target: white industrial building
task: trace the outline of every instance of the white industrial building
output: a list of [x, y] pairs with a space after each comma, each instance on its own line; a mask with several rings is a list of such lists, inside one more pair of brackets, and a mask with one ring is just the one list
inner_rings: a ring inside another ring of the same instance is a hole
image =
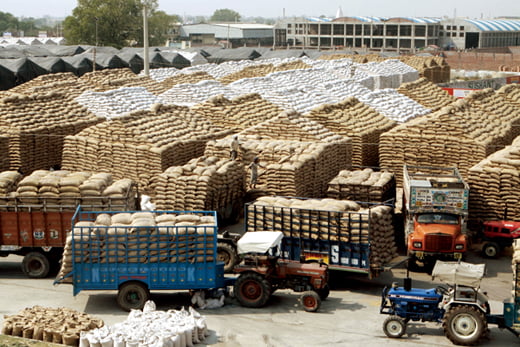
[[180, 29], [180, 39], [190, 41], [192, 45], [213, 45], [223, 41], [231, 43], [231, 47], [235, 47], [247, 45], [255, 45], [268, 46], [273, 44], [273, 26], [269, 25], [259, 24], [229, 23], [230, 24], [222, 23], [209, 24], [203, 23], [201, 24], [183, 25]]

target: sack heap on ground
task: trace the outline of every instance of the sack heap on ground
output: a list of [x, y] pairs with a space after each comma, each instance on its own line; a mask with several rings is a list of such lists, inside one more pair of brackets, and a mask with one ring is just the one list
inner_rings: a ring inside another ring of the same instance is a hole
[[209, 80], [214, 80], [213, 76], [209, 75], [207, 72], [201, 71], [190, 73], [180, 73], [167, 78], [160, 83], [164, 86], [165, 90], [164, 92], [172, 88], [177, 85], [184, 84], [195, 84], [202, 81]]
[[392, 222], [392, 206], [380, 205], [369, 208], [362, 208], [355, 202], [346, 200], [326, 199], [308, 199], [289, 198], [274, 196], [259, 197], [253, 204], [247, 206], [247, 220], [246, 231], [282, 231], [285, 236], [299, 237], [316, 240], [320, 239], [332, 241], [350, 242], [360, 244], [370, 244], [370, 265], [378, 268], [397, 256], [397, 248], [395, 240], [395, 234]]
[[400, 56], [396, 58], [402, 61], [408, 65], [418, 70], [420, 77], [424, 77], [433, 83], [437, 83], [448, 82], [450, 79], [450, 67], [447, 63], [445, 59], [441, 57], [430, 57], [408, 56]]
[[134, 87], [145, 88], [147, 93], [158, 95], [169, 89], [167, 86], [154, 80], [147, 76], [136, 75], [133, 71], [128, 68], [121, 68], [117, 69], [105, 69], [86, 73], [79, 78], [80, 82], [84, 80], [96, 86], [94, 91], [107, 91], [126, 87], [130, 88]]
[[215, 96], [210, 98], [204, 102], [191, 107], [192, 112], [202, 115], [207, 119], [220, 128], [238, 131], [276, 117], [282, 110], [282, 109], [266, 100], [257, 94], [244, 94], [232, 99], [228, 99], [221, 95]]
[[402, 185], [402, 168], [405, 163], [414, 166], [432, 166], [445, 167], [449, 166], [458, 167], [459, 171], [463, 177], [467, 179], [469, 169], [492, 153], [506, 145], [506, 140], [510, 138], [513, 131], [511, 124], [503, 121], [501, 116], [481, 112], [476, 107], [474, 112], [471, 104], [463, 100], [459, 100], [449, 106], [444, 107], [435, 113], [415, 119], [394, 128], [380, 136], [380, 167], [388, 170], [396, 175], [398, 187]]
[[374, 79], [374, 89], [398, 88], [403, 81], [407, 82], [416, 80], [419, 74], [415, 69], [397, 60], [387, 60], [380, 62], [369, 62], [364, 64], [360, 64], [356, 67], [365, 72]]
[[456, 98], [450, 95], [444, 90], [433, 83], [426, 78], [423, 77], [415, 81], [403, 83], [397, 90], [400, 93], [419, 103], [426, 108], [430, 109], [434, 112], [437, 111], [443, 107], [448, 105], [457, 100]]
[[[240, 145], [238, 159], [243, 161], [246, 169], [255, 157], [259, 157], [260, 163], [264, 168], [259, 168], [258, 188], [266, 190], [270, 194], [312, 197], [319, 197], [324, 195], [327, 189], [327, 184], [340, 170], [348, 168], [351, 164], [351, 139], [333, 133], [318, 123], [307, 119], [295, 112], [283, 112], [277, 117], [246, 129], [237, 134]], [[205, 153], [206, 156], [214, 156], [225, 159], [230, 157], [230, 147], [232, 135], [223, 139], [208, 142]]]
[[0, 197], [1, 205], [0, 210], [12, 210], [16, 205], [18, 209], [25, 207], [19, 205], [39, 205], [31, 206], [31, 210], [60, 211], [65, 209], [72, 211], [81, 204], [85, 210], [130, 210], [135, 208], [135, 185], [130, 179], [123, 179], [114, 181], [110, 173], [75, 172], [63, 170], [53, 171], [45, 170], [37, 170], [20, 180], [13, 170], [0, 173], [0, 178], [6, 176], [5, 185], [11, 189]]
[[30, 172], [37, 169], [46, 169], [61, 163], [64, 137], [68, 135], [73, 135], [90, 126], [98, 123], [103, 120], [97, 117], [64, 93], [52, 92], [47, 94], [34, 94], [30, 96], [17, 95], [0, 100], [0, 120], [6, 131], [3, 135], [9, 138], [8, 148], [2, 148], [5, 157], [9, 158], [8, 166], [0, 167], [0, 170], [20, 169], [24, 172]]
[[162, 311], [156, 310], [154, 301], [148, 301], [142, 311], [140, 310], [132, 310], [125, 321], [108, 326], [92, 330], [81, 335], [80, 342], [80, 347], [113, 346], [113, 347], [128, 346], [178, 347], [192, 347], [195, 345], [204, 344], [205, 339], [210, 335], [208, 330], [205, 317], [201, 315], [191, 307], [186, 311], [183, 307], [180, 311], [174, 310]]
[[237, 91], [221, 84], [221, 82], [209, 80], [195, 83], [196, 84], [181, 84], [177, 85], [160, 95], [160, 97], [165, 104], [171, 104], [187, 106], [192, 106], [205, 101], [214, 96], [222, 95], [230, 99], [245, 93], [242, 91]]
[[167, 106], [156, 104], [148, 111], [136, 111], [108, 122], [101, 123], [97, 125], [86, 129], [77, 135], [66, 137], [62, 167], [68, 170], [81, 171], [99, 171], [112, 173], [115, 179], [128, 178], [138, 182], [140, 188], [146, 187], [149, 183], [151, 178], [161, 173], [169, 167], [183, 165], [191, 159], [203, 155], [207, 140], [222, 138], [232, 132], [228, 130], [222, 130], [212, 124], [201, 116], [193, 113], [187, 107], [172, 105]]
[[504, 218], [504, 214], [507, 210], [507, 220], [518, 220], [520, 217], [520, 207], [518, 203], [520, 196], [518, 189], [520, 185], [520, 137], [517, 137], [513, 144], [499, 151], [492, 154], [471, 168], [468, 174], [468, 180], [471, 190], [469, 201], [469, 214], [471, 219], [475, 221], [500, 220]]
[[342, 170], [335, 178], [330, 181], [328, 186], [327, 197], [340, 200], [350, 200], [358, 202], [380, 203], [396, 198], [396, 187], [395, 176], [391, 173], [383, 171], [375, 171], [369, 168], [361, 170]]
[[319, 106], [303, 116], [317, 122], [337, 134], [350, 138], [352, 142], [352, 149], [351, 164], [354, 166], [379, 166], [379, 135], [385, 132], [396, 126], [396, 122], [384, 116], [352, 96], [340, 102], [335, 104]]
[[509, 84], [502, 87], [498, 90], [495, 92], [498, 94], [503, 98], [509, 103], [517, 107], [520, 106], [520, 85], [516, 84]]
[[4, 316], [2, 331], [2, 335], [10, 335], [29, 339], [70, 346], [78, 346], [81, 334], [104, 326], [104, 322], [100, 319], [95, 318], [83, 312], [79, 312], [68, 308], [52, 308], [40, 306], [32, 306], [34, 307], [24, 309], [17, 314]]
[[[71, 276], [66, 277], [73, 269], [73, 260], [78, 263], [180, 263], [211, 262], [215, 261], [214, 237], [216, 236], [216, 229], [217, 222], [213, 215], [200, 215], [185, 213], [124, 212], [120, 213], [101, 213], [97, 214], [95, 221], [79, 221], [75, 223], [72, 231], [67, 237], [64, 248], [61, 267], [57, 278], [63, 283], [71, 283]], [[71, 248], [73, 239], [75, 243], [75, 249]]]
[[231, 213], [238, 214], [243, 207], [241, 203], [244, 199], [245, 189], [245, 175], [242, 161], [232, 161], [227, 158], [221, 159], [214, 157], [200, 157], [190, 160], [186, 165], [170, 167], [162, 173], [152, 178], [150, 187], [153, 192], [152, 201], [156, 206], [156, 210], [199, 211], [216, 211], [222, 218], [227, 219], [231, 217]]
[[54, 73], [42, 75], [15, 87], [9, 89], [9, 92], [21, 94], [28, 96], [35, 94], [43, 94], [51, 92], [61, 92], [66, 94], [71, 97], [77, 97], [85, 91], [95, 88], [95, 85], [85, 80], [80, 80], [77, 76], [70, 72], [64, 72], [62, 73]]

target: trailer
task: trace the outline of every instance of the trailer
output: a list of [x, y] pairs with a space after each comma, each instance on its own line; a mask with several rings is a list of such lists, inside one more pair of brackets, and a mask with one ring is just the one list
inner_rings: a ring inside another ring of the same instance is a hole
[[117, 210], [134, 210], [138, 192], [136, 185], [132, 185], [123, 198], [95, 197], [68, 199], [69, 204], [62, 204], [59, 198], [36, 198], [37, 202], [28, 203], [24, 198], [16, 197], [0, 197], [0, 256], [6, 257], [11, 254], [23, 256], [22, 269], [29, 278], [41, 278], [46, 277], [51, 269], [61, 258], [66, 238], [71, 229], [71, 221], [77, 207], [84, 202], [83, 209], [88, 210], [110, 209]]
[[[217, 260], [217, 217], [215, 211], [157, 211], [143, 212], [162, 219], [162, 223], [151, 224], [133, 223], [125, 226], [120, 224], [107, 226], [92, 225], [101, 214], [109, 215], [113, 220], [121, 211], [96, 212], [84, 211], [80, 205], [72, 218], [71, 246], [69, 255], [72, 262], [71, 272], [64, 276], [56, 279], [55, 284], [66, 283], [67, 278], [72, 278], [73, 296], [85, 290], [118, 290], [117, 301], [123, 310], [142, 309], [149, 298], [151, 290], [204, 290], [225, 288], [232, 283], [224, 277], [224, 263]], [[187, 216], [205, 218], [206, 222], [199, 225], [182, 222], [175, 223], [174, 220], [187, 220]], [[141, 211], [131, 211], [132, 216], [143, 215]], [[208, 223], [208, 217], [215, 222]]]

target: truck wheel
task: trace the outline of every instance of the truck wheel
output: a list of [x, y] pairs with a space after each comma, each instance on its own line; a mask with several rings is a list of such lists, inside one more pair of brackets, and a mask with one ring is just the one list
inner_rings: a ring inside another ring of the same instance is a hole
[[236, 251], [229, 243], [217, 242], [217, 257], [218, 261], [224, 262], [224, 272], [228, 273], [232, 272], [233, 269], [236, 264], [238, 256]]
[[477, 344], [479, 340], [483, 337], [487, 330], [487, 322], [483, 313], [475, 307], [469, 306], [455, 306], [444, 315], [443, 326], [445, 334], [450, 341], [455, 344], [468, 346]]
[[267, 302], [271, 294], [271, 285], [264, 277], [256, 273], [246, 273], [239, 276], [234, 286], [234, 293], [240, 304], [245, 307], [258, 308], [264, 306]]
[[39, 252], [30, 252], [24, 256], [22, 263], [22, 269], [25, 274], [31, 278], [45, 278], [48, 274], [50, 270], [50, 263], [47, 257], [43, 254]]
[[482, 252], [485, 257], [490, 258], [497, 258], [499, 253], [500, 253], [500, 248], [498, 244], [494, 242], [487, 242], [483, 247]]
[[405, 334], [406, 330], [406, 322], [401, 317], [394, 315], [392, 315], [385, 319], [385, 320], [383, 324], [383, 330], [387, 337], [392, 338], [399, 338], [403, 336]]
[[117, 303], [123, 310], [128, 311], [132, 309], [142, 309], [147, 301], [149, 300], [150, 296], [149, 290], [145, 284], [138, 282], [125, 282], [119, 289], [117, 299]]
[[330, 289], [327, 283], [324, 287], [316, 291], [317, 292], [319, 296], [322, 301], [326, 300], [330, 293]]
[[316, 312], [319, 308], [321, 305], [321, 300], [319, 294], [314, 291], [307, 291], [302, 294], [301, 298], [301, 302], [305, 311], [310, 312]]

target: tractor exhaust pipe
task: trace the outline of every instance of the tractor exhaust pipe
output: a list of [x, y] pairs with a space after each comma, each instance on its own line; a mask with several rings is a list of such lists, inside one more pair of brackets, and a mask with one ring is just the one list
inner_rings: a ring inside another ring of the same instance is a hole
[[412, 279], [410, 277], [406, 277], [405, 279], [404, 277], [404, 290], [407, 291], [411, 291], [412, 287]]

